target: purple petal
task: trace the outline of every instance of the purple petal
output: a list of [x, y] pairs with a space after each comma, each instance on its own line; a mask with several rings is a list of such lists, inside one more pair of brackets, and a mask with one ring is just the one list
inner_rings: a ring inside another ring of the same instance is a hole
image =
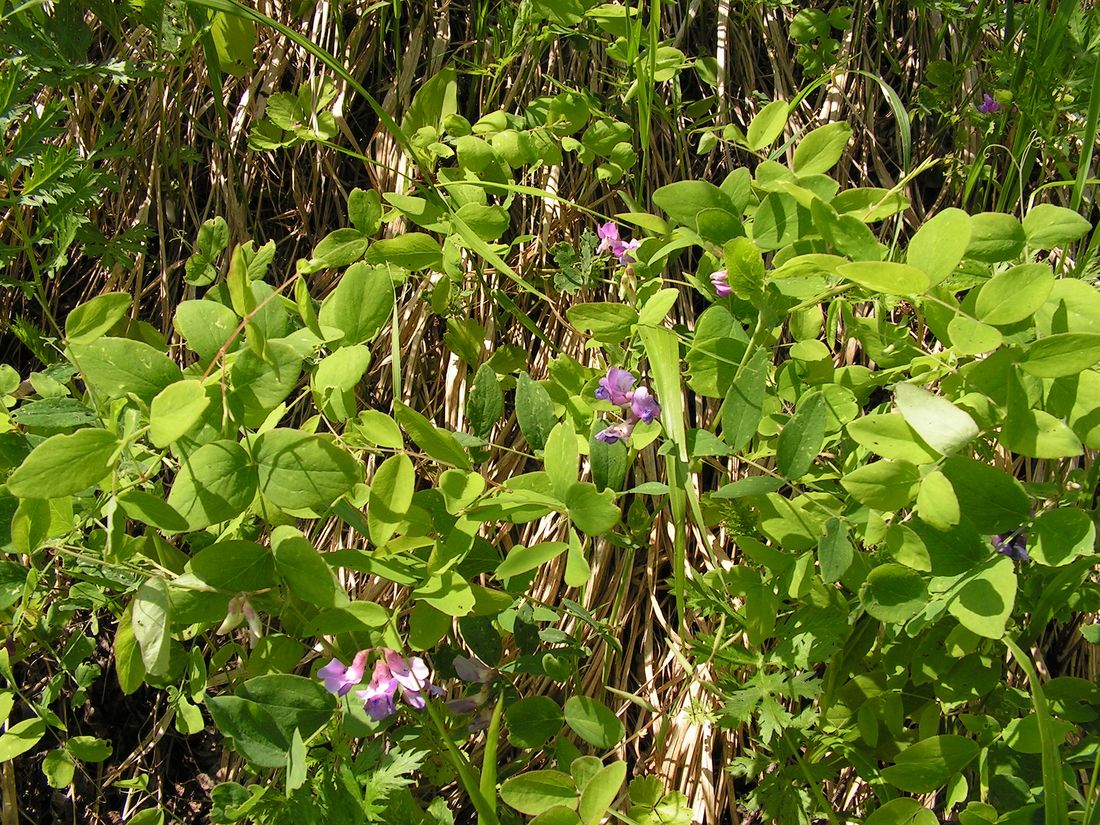
[[476, 660], [459, 655], [454, 658], [453, 665], [456, 675], [461, 679], [467, 682], [476, 683], [483, 683], [487, 681], [491, 673], [490, 669], [485, 666]]
[[628, 242], [619, 244], [617, 248], [613, 249], [613, 253], [618, 260], [620, 265], [625, 266], [635, 261], [635, 259], [630, 253], [640, 247], [642, 241], [633, 239]]
[[333, 658], [329, 663], [318, 670], [316, 675], [322, 679], [325, 689], [329, 692], [339, 696], [344, 696], [352, 687], [346, 683], [347, 668], [337, 659]]
[[711, 282], [714, 287], [716, 292], [719, 297], [726, 297], [732, 294], [732, 290], [728, 284], [726, 270], [718, 270], [710, 275]]
[[600, 239], [600, 243], [596, 250], [596, 254], [603, 254], [614, 249], [614, 245], [619, 243], [619, 237], [618, 228], [616, 224], [612, 222], [607, 222], [598, 227], [597, 234]]
[[635, 425], [635, 421], [624, 421], [608, 427], [595, 435], [595, 439], [604, 443], [612, 444], [629, 438]]
[[612, 365], [605, 377], [600, 380], [600, 387], [596, 392], [596, 397], [602, 400], [607, 400], [617, 406], [624, 406], [630, 403], [631, 391], [636, 378], [628, 371]]
[[631, 408], [634, 415], [646, 423], [651, 423], [656, 417], [660, 415], [660, 407], [655, 398], [651, 395], [646, 387], [640, 387], [634, 391], [631, 403]]

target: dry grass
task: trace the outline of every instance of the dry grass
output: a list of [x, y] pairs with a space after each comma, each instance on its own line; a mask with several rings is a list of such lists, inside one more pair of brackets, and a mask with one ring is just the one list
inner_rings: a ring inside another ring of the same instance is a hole
[[[271, 93], [298, 89], [322, 70], [310, 56], [271, 32], [260, 31], [255, 73], [241, 79], [225, 78], [226, 127], [213, 103], [205, 63], [198, 48], [176, 58], [158, 75], [125, 85], [86, 84], [74, 91], [73, 138], [90, 146], [109, 128], [119, 128], [117, 142], [133, 151], [110, 164], [120, 182], [93, 217], [106, 232], [147, 225], [150, 240], [133, 265], [107, 269], [83, 258], [50, 285], [49, 299], [57, 314], [100, 292], [119, 290], [139, 296], [139, 315], [169, 333], [174, 306], [195, 293], [183, 280], [183, 266], [201, 222], [220, 215], [229, 223], [232, 242], [277, 240], [277, 270], [286, 271], [328, 232], [345, 224], [346, 194], [355, 186], [403, 192], [411, 169], [398, 146], [365, 105], [341, 85], [335, 108], [342, 146], [372, 158], [370, 166], [328, 147], [308, 145], [269, 155], [247, 151], [247, 137]], [[618, 709], [629, 734], [619, 753], [638, 771], [658, 773], [690, 799], [698, 822], [742, 822], [726, 761], [740, 750], [739, 735], [716, 728], [709, 666], [694, 666], [684, 638], [715, 632], [706, 619], [691, 616], [680, 626], [668, 585], [674, 526], [663, 510], [636, 551], [597, 541], [591, 556], [592, 578], [580, 594], [564, 588], [563, 562], [543, 567], [531, 595], [551, 606], [573, 598], [609, 628], [617, 647], [567, 618], [562, 628], [582, 634], [593, 649], [580, 689]], [[557, 82], [578, 85], [617, 109], [625, 85], [602, 47], [580, 51], [569, 40], [509, 40], [507, 20], [494, 31], [478, 20], [511, 12], [477, 0], [398, 3], [400, 21], [389, 4], [319, 2], [305, 19], [295, 19], [286, 3], [276, 0], [261, 8], [340, 57], [390, 114], [400, 118], [420, 83], [447, 64], [494, 67], [462, 78], [462, 105], [468, 116], [500, 107], [516, 111], [540, 95], [557, 93]], [[919, 159], [941, 153], [933, 135], [916, 133], [907, 169], [896, 123], [875, 76], [909, 101], [930, 59], [950, 57], [952, 44], [935, 37], [941, 23], [932, 14], [912, 15], [907, 5], [864, 2], [853, 3], [854, 26], [841, 41], [841, 72], [800, 104], [790, 121], [793, 131], [844, 118], [857, 130], [849, 156], [838, 172], [842, 183], [892, 188]], [[717, 55], [720, 85], [706, 112], [714, 125], [745, 125], [767, 98], [793, 98], [806, 83], [785, 32], [791, 12], [785, 8], [722, 1], [667, 4], [661, 30], [689, 56]], [[443, 345], [441, 320], [421, 298], [423, 284], [410, 283], [398, 298], [403, 400], [450, 429], [463, 429], [466, 366]], [[725, 145], [703, 157], [696, 154], [691, 121], [672, 101], [673, 88], [664, 84], [652, 121], [649, 174], [638, 184], [642, 198], [665, 183], [690, 177], [718, 180], [750, 159]], [[520, 274], [542, 269], [552, 243], [578, 238], [585, 222], [569, 207], [527, 198], [513, 215], [513, 225], [538, 236], [521, 254]], [[590, 169], [569, 163], [534, 172], [526, 182], [606, 214], [620, 210], [616, 194], [596, 181]], [[604, 367], [562, 318], [563, 307], [542, 304], [489, 272], [488, 287], [506, 291], [562, 352], [593, 367]], [[467, 312], [484, 326], [493, 342], [527, 345], [471, 271]], [[117, 763], [128, 771], [163, 775], [167, 749], [182, 743], [159, 725]], [[691, 527], [687, 563], [701, 572], [738, 556], [722, 534]], [[365, 400], [383, 405], [393, 397], [389, 343], [380, 344], [362, 392]], [[492, 533], [500, 548], [562, 538], [561, 522], [550, 519]], [[493, 484], [535, 467], [522, 454], [498, 448], [481, 470]], [[912, 186], [910, 221], [950, 204], [957, 192], [948, 187]], [[346, 583], [356, 596], [397, 606], [405, 596], [388, 583], [349, 575]], [[337, 523], [318, 526], [314, 538], [323, 550], [357, 545], [357, 535]], [[663, 479], [663, 467], [651, 447], [637, 460], [630, 483]], [[157, 46], [147, 34], [126, 43], [127, 57], [155, 58]], [[685, 102], [714, 94], [687, 71], [679, 91]], [[709, 426], [717, 405], [684, 398], [696, 417], [688, 426]], [[675, 321], [691, 328], [701, 307], [686, 298], [677, 304]], [[523, 442], [513, 415], [493, 436], [499, 445]], [[850, 782], [829, 790], [839, 805], [853, 805], [861, 789]], [[528, 371], [542, 379], [551, 352], [535, 346]], [[7, 296], [7, 317], [34, 313], [34, 307]], [[556, 695], [553, 684], [530, 679], [521, 690]], [[5, 362], [24, 362], [9, 337], [3, 345]], [[222, 754], [217, 780], [235, 775], [233, 763]], [[331, 284], [322, 278], [310, 287], [316, 298]], [[85, 821], [110, 821], [104, 812]]]

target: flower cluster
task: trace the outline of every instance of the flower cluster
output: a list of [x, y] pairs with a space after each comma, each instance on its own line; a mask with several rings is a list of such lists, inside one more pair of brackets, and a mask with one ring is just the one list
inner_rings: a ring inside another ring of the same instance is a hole
[[617, 258], [620, 265], [625, 266], [635, 261], [630, 253], [640, 247], [641, 241], [634, 239], [625, 242], [620, 239], [617, 225], [612, 222], [608, 222], [597, 228], [597, 233], [600, 239], [600, 243], [596, 250], [597, 254], [610, 253]]
[[[426, 703], [425, 692], [440, 696], [444, 691], [430, 683], [428, 665], [419, 657], [405, 658], [395, 651], [387, 648], [383, 650], [383, 658], [376, 662], [367, 690], [359, 690], [356, 695], [363, 702], [366, 713], [376, 721], [381, 721], [396, 712], [395, 696], [399, 686], [405, 702], [414, 709], [422, 709]], [[344, 696], [363, 681], [369, 651], [364, 650], [357, 653], [349, 667], [335, 658], [317, 671], [327, 691], [339, 696]]]
[[732, 294], [733, 290], [728, 284], [727, 275], [727, 270], [723, 269], [711, 273], [710, 279], [718, 297], [726, 297]]
[[976, 109], [982, 114], [987, 115], [991, 115], [1001, 111], [1004, 107], [988, 93], [984, 93], [983, 98], [981, 103], [977, 104]]
[[634, 388], [636, 379], [631, 373], [618, 367], [611, 366], [605, 377], [600, 379], [599, 386], [595, 392], [595, 397], [601, 400], [606, 400], [624, 410], [625, 414], [624, 420], [605, 429], [596, 435], [597, 440], [607, 443], [614, 443], [629, 437], [638, 421], [650, 423], [660, 414], [660, 405], [645, 386]]

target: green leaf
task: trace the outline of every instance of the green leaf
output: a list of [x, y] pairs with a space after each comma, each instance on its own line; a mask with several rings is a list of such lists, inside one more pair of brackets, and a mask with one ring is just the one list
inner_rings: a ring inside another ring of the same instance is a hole
[[484, 477], [475, 472], [452, 469], [448, 469], [441, 474], [438, 481], [438, 489], [444, 498], [447, 512], [456, 515], [473, 503], [485, 489], [486, 483]]
[[620, 441], [611, 444], [598, 440], [594, 433], [589, 440], [589, 452], [588, 459], [591, 469], [592, 479], [598, 490], [605, 490], [620, 491], [625, 482], [628, 465], [629, 450], [625, 443]]
[[95, 428], [81, 429], [70, 435], [55, 435], [38, 444], [7, 479], [8, 492], [20, 498], [43, 499], [56, 498], [81, 492], [103, 480], [113, 469], [115, 456], [119, 443], [116, 436], [108, 430]]
[[1055, 283], [1054, 273], [1047, 264], [1032, 263], [1015, 266], [995, 276], [981, 287], [975, 305], [975, 315], [981, 322], [996, 326], [1007, 326], [1031, 317], [1046, 301]]
[[793, 171], [800, 176], [806, 176], [826, 173], [836, 165], [853, 135], [851, 127], [846, 122], [834, 122], [813, 130], [800, 140], [794, 152], [792, 166]]
[[71, 783], [75, 774], [75, 764], [71, 756], [64, 749], [55, 749], [48, 752], [43, 759], [42, 770], [50, 787], [61, 789], [68, 787]]
[[945, 455], [956, 452], [978, 435], [979, 429], [969, 414], [957, 407], [947, 399], [910, 384], [900, 383], [895, 386], [895, 400], [904, 419], [920, 436], [926, 443]]
[[392, 281], [387, 267], [359, 263], [348, 268], [333, 291], [323, 301], [318, 314], [319, 324], [341, 330], [342, 336], [339, 343], [344, 344], [370, 343], [387, 322], [394, 306], [394, 297]]
[[75, 344], [70, 347], [71, 359], [80, 369], [89, 385], [96, 391], [111, 399], [120, 398], [133, 394], [148, 404], [164, 388], [182, 379], [182, 374], [178, 366], [163, 353], [143, 342], [121, 338], [101, 338], [89, 344]]
[[1012, 612], [1017, 588], [1017, 582], [1013, 562], [1006, 556], [1000, 555], [985, 564], [979, 571], [971, 575], [948, 606], [948, 611], [959, 620], [960, 624], [975, 634], [986, 638], [999, 639], [1005, 634], [1005, 624]]
[[363, 190], [359, 188], [353, 188], [348, 197], [348, 212], [349, 220], [356, 229], [365, 235], [373, 235], [378, 232], [381, 224], [382, 213], [381, 200], [377, 191], [373, 190]]
[[0, 737], [0, 762], [9, 761], [33, 748], [41, 739], [46, 730], [46, 723], [43, 719], [36, 717], [13, 724]]
[[875, 294], [881, 294], [905, 296], [922, 296], [930, 286], [930, 280], [924, 271], [908, 264], [885, 261], [860, 261], [839, 265], [836, 270], [843, 277]]
[[132, 627], [132, 606], [127, 608], [119, 620], [115, 636], [113, 648], [115, 670], [120, 687], [124, 695], [131, 695], [142, 685], [146, 674], [141, 655]]
[[157, 447], [166, 447], [180, 438], [194, 427], [210, 404], [210, 400], [201, 382], [196, 380], [183, 380], [167, 386], [153, 399], [150, 409], [150, 441]]
[[496, 569], [494, 575], [501, 580], [517, 576], [536, 568], [558, 556], [567, 549], [567, 544], [563, 542], [542, 542], [529, 547], [518, 545], [514, 546], [508, 553], [507, 557]]
[[740, 212], [727, 194], [709, 181], [687, 180], [662, 186], [653, 193], [653, 202], [667, 214], [672, 221], [695, 231], [704, 239], [717, 244], [723, 244], [733, 238], [744, 234]]
[[577, 790], [572, 779], [567, 775], [553, 770], [536, 770], [524, 772], [505, 781], [500, 788], [501, 799], [508, 805], [521, 813], [534, 816], [542, 813], [556, 806], [575, 808], [578, 803]]
[[979, 754], [979, 744], [961, 736], [948, 734], [923, 739], [902, 751], [895, 759], [895, 764], [880, 771], [882, 778], [899, 789], [913, 793], [930, 793], [939, 789], [960, 772]]
[[583, 696], [572, 696], [565, 702], [564, 713], [565, 721], [580, 738], [597, 748], [609, 750], [617, 746], [623, 739], [625, 732], [623, 724], [609, 708], [601, 702], [592, 698]]
[[953, 487], [945, 475], [937, 470], [929, 473], [921, 480], [916, 502], [916, 513], [924, 522], [938, 530], [949, 530], [959, 524], [960, 514], [960, 506]]
[[730, 499], [760, 495], [776, 491], [787, 484], [784, 480], [767, 476], [750, 476], [728, 484], [724, 485], [711, 495], [715, 498]]
[[274, 587], [276, 583], [274, 558], [270, 549], [250, 541], [236, 539], [216, 542], [195, 554], [187, 566], [188, 571], [200, 582], [210, 588], [233, 594], [255, 592]]
[[967, 317], [959, 315], [955, 317], [949, 322], [947, 331], [951, 344], [960, 355], [976, 355], [988, 352], [1000, 346], [1003, 341], [1003, 336], [996, 328]]
[[970, 216], [960, 209], [948, 208], [925, 221], [910, 241], [906, 255], [907, 263], [921, 269], [927, 276], [931, 286], [941, 283], [955, 271], [962, 259], [969, 245], [971, 233]]
[[1020, 364], [1021, 368], [1030, 374], [1043, 378], [1055, 378], [1077, 374], [1100, 362], [1100, 334], [1092, 333], [1061, 333], [1039, 339], [1028, 346], [1025, 350], [1024, 357]]
[[113, 744], [108, 740], [86, 735], [70, 737], [66, 743], [66, 747], [74, 757], [84, 762], [98, 763], [104, 761], [113, 754]]
[[214, 11], [210, 17], [210, 36], [213, 43], [218, 66], [223, 73], [242, 78], [255, 67], [254, 51], [257, 39], [256, 24], [244, 17], [222, 11]]
[[236, 331], [240, 322], [233, 310], [223, 304], [210, 300], [184, 300], [177, 305], [173, 323], [176, 330], [183, 338], [189, 349], [196, 353], [203, 363], [209, 363], [218, 353]]
[[313, 250], [312, 257], [317, 260], [322, 261], [329, 268], [340, 268], [348, 266], [362, 258], [370, 243], [370, 238], [354, 228], [341, 228], [331, 232], [322, 239]]
[[476, 599], [469, 582], [453, 568], [431, 577], [411, 594], [414, 598], [424, 600], [436, 609], [450, 616], [459, 617], [468, 615], [474, 608]]
[[847, 529], [837, 518], [830, 518], [826, 523], [822, 537], [818, 544], [817, 553], [822, 579], [827, 582], [834, 582], [839, 580], [849, 568], [854, 558], [854, 549], [849, 538]]
[[257, 477], [246, 450], [235, 441], [222, 440], [203, 445], [184, 460], [167, 499], [167, 504], [185, 519], [189, 530], [198, 530], [227, 520], [239, 514], [252, 503], [257, 491]]
[[611, 490], [597, 491], [594, 484], [587, 482], [577, 482], [568, 489], [564, 501], [570, 518], [579, 529], [588, 535], [595, 536], [610, 530], [618, 523], [621, 513], [615, 502], [615, 495]]
[[356, 414], [356, 402], [355, 391], [361, 382], [364, 374], [369, 366], [371, 358], [370, 350], [366, 345], [357, 344], [342, 346], [319, 362], [311, 378], [315, 402], [332, 420], [345, 421]]
[[933, 812], [925, 807], [917, 800], [909, 798], [897, 798], [887, 802], [868, 816], [864, 821], [864, 825], [939, 825], [939, 821]]
[[1004, 447], [1020, 455], [1035, 458], [1061, 458], [1083, 455], [1084, 448], [1080, 440], [1070, 427], [1057, 418], [1044, 411], [1024, 408], [1011, 409], [1005, 420], [999, 440]]
[[798, 479], [808, 472], [823, 445], [825, 433], [826, 412], [823, 394], [818, 390], [814, 390], [803, 396], [796, 412], [787, 423], [779, 435], [776, 453], [776, 468], [785, 477], [792, 480]]
[[762, 417], [768, 371], [771, 359], [771, 352], [762, 348], [755, 351], [746, 364], [738, 380], [731, 382], [721, 412], [722, 436], [732, 450], [740, 450], [745, 447], [756, 433]]
[[263, 433], [255, 440], [252, 450], [260, 491], [271, 504], [284, 510], [325, 509], [350, 490], [360, 479], [360, 466], [356, 459], [327, 438], [290, 429], [277, 428]]
[[954, 489], [963, 516], [971, 521], [980, 533], [990, 535], [1010, 531], [1028, 520], [1030, 509], [1030, 501], [1021, 484], [1006, 472], [983, 462], [959, 456], [953, 456], [944, 463], [942, 470]]
[[554, 414], [553, 403], [546, 389], [534, 381], [525, 373], [519, 373], [516, 390], [516, 416], [521, 429], [529, 445], [536, 450], [544, 449], [548, 437], [557, 420]]
[[1078, 509], [1063, 507], [1044, 512], [1036, 519], [1029, 532], [1028, 549], [1031, 558], [1041, 564], [1049, 566], [1062, 566], [1081, 556], [1091, 555], [1095, 552], [1096, 532], [1094, 524], [1088, 513]]
[[368, 264], [383, 265], [389, 264], [400, 269], [415, 271], [429, 268], [440, 269], [442, 262], [442, 250], [440, 244], [432, 237], [424, 233], [410, 232], [394, 238], [377, 241], [367, 251], [365, 259]]
[[571, 306], [565, 311], [569, 322], [580, 331], [589, 332], [596, 341], [608, 344], [616, 344], [630, 336], [632, 327], [638, 320], [638, 312], [628, 305], [615, 303], [586, 303]]
[[939, 453], [930, 447], [906, 421], [900, 413], [889, 413], [862, 416], [846, 424], [846, 432], [856, 443], [884, 458], [905, 461], [918, 465], [931, 463], [940, 459]]
[[412, 462], [406, 454], [398, 454], [387, 459], [378, 467], [371, 481], [367, 515], [371, 541], [377, 546], [382, 546], [392, 537], [400, 523], [406, 519], [412, 502], [415, 485], [415, 472]]
[[170, 649], [170, 605], [167, 586], [164, 580], [156, 577], [146, 580], [138, 589], [133, 603], [132, 614], [132, 625], [134, 636], [140, 649], [143, 664], [146, 672], [154, 676], [164, 675], [168, 669]]
[[617, 797], [626, 777], [627, 767], [626, 762], [618, 761], [599, 770], [583, 788], [578, 809], [584, 825], [599, 825]]
[[76, 399], [67, 397], [51, 397], [24, 403], [10, 414], [11, 421], [29, 429], [52, 430], [74, 430], [83, 426], [96, 423], [98, 418], [95, 412]]
[[576, 433], [571, 419], [568, 418], [554, 425], [546, 439], [544, 450], [544, 467], [552, 483], [554, 495], [564, 500], [569, 489], [578, 479], [578, 468], [579, 452]]
[[482, 439], [488, 439], [494, 426], [502, 417], [504, 405], [504, 396], [496, 372], [487, 362], [480, 366], [475, 376], [467, 398], [466, 416], [473, 434]]
[[544, 696], [529, 696], [509, 705], [505, 711], [504, 718], [508, 726], [508, 740], [514, 747], [534, 749], [540, 748], [561, 730], [564, 721], [561, 708], [556, 701]]
[[132, 296], [126, 293], [103, 293], [78, 306], [71, 311], [65, 320], [66, 339], [71, 344], [89, 344], [108, 332], [118, 322], [124, 318], [132, 303]]
[[387, 414], [379, 410], [368, 409], [360, 412], [350, 427], [371, 444], [392, 449], [399, 450], [404, 448], [404, 441], [400, 429], [395, 421]]
[[419, 129], [426, 126], [439, 130], [443, 129], [443, 121], [447, 116], [458, 112], [457, 93], [457, 75], [454, 67], [449, 66], [437, 72], [417, 90], [401, 124], [402, 130], [412, 135]]
[[1069, 209], [1050, 204], [1039, 204], [1030, 210], [1023, 220], [1022, 225], [1029, 246], [1036, 249], [1048, 249], [1070, 243], [1082, 237], [1093, 228], [1091, 223], [1082, 216]]
[[965, 254], [967, 258], [987, 263], [997, 263], [1016, 259], [1022, 254], [1026, 240], [1024, 231], [1018, 220], [1010, 215], [997, 212], [985, 212], [971, 216], [971, 238]]
[[507, 231], [510, 225], [510, 219], [508, 214], [502, 207], [495, 205], [484, 205], [476, 203], [465, 203], [456, 212], [458, 218], [467, 224], [474, 233], [483, 240], [488, 241], [496, 240]]
[[338, 586], [331, 569], [322, 556], [299, 530], [281, 524], [272, 531], [271, 544], [276, 571], [294, 595], [306, 602], [324, 608], [338, 606]]
[[899, 564], [889, 563], [876, 566], [868, 576], [860, 592], [861, 603], [870, 615], [887, 624], [902, 624], [913, 616], [926, 605], [928, 597], [924, 581], [916, 571]]
[[844, 476], [841, 482], [842, 486], [859, 502], [875, 509], [891, 512], [904, 508], [912, 501], [920, 476], [918, 468], [914, 465], [904, 461], [882, 460], [859, 468]]
[[471, 469], [472, 465], [468, 455], [451, 432], [438, 428], [422, 415], [401, 402], [395, 401], [394, 406], [396, 420], [414, 442], [426, 453], [437, 461], [464, 469]]
[[786, 101], [776, 100], [766, 105], [755, 115], [750, 123], [746, 132], [746, 139], [747, 147], [752, 151], [758, 151], [772, 144], [782, 133], [789, 115], [789, 107]]

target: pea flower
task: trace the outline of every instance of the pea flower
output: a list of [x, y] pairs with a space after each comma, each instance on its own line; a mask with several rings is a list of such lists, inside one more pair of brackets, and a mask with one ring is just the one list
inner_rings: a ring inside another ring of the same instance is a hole
[[[400, 686], [403, 701], [415, 709], [422, 709], [426, 703], [425, 692], [440, 696], [444, 692], [430, 682], [430, 672], [426, 663], [419, 657], [406, 658], [396, 651], [387, 648], [382, 651], [383, 657], [375, 663], [369, 687], [356, 693], [368, 715], [376, 721], [381, 721], [396, 712], [396, 693]], [[365, 650], [357, 653], [351, 666], [346, 667], [336, 658], [318, 671], [326, 689], [338, 696], [344, 696], [356, 685], [362, 682], [369, 652]]]
[[633, 393], [632, 389], [636, 379], [629, 371], [613, 366], [608, 369], [607, 375], [599, 381], [599, 387], [595, 392], [595, 396], [599, 399], [609, 401], [613, 404], [620, 407], [630, 403]]
[[651, 423], [660, 413], [660, 408], [656, 400], [649, 392], [648, 388], [644, 387], [639, 387], [633, 394], [631, 401], [631, 410], [634, 416], [646, 423]]
[[600, 239], [600, 243], [597, 247], [596, 254], [610, 253], [617, 258], [620, 265], [625, 266], [635, 260], [630, 254], [641, 245], [641, 240], [633, 239], [625, 242], [620, 239], [618, 227], [614, 222], [607, 222], [597, 228], [597, 234]]
[[660, 415], [660, 405], [645, 386], [634, 388], [635, 378], [631, 373], [618, 367], [611, 366], [605, 377], [601, 379], [594, 395], [599, 399], [607, 400], [623, 409], [625, 416], [623, 420], [604, 429], [594, 437], [599, 441], [610, 444], [628, 439], [639, 420], [649, 424]]
[[984, 93], [983, 98], [981, 103], [977, 104], [976, 108], [981, 114], [988, 115], [994, 114], [1002, 110], [1003, 106], [988, 93]]
[[596, 440], [610, 444], [616, 443], [621, 440], [625, 440], [629, 438], [634, 428], [636, 422], [632, 421], [623, 421], [606, 428], [595, 435]]
[[318, 670], [318, 675], [322, 680], [326, 690], [338, 696], [344, 696], [356, 685], [362, 681], [365, 673], [368, 651], [363, 650], [357, 653], [350, 666], [345, 666], [338, 659], [334, 658], [326, 665]]
[[1025, 534], [1018, 534], [1014, 536], [998, 535], [993, 536], [993, 546], [996, 551], [1007, 556], [1015, 561], [1021, 562], [1031, 560], [1026, 546], [1027, 542], [1027, 538]]
[[727, 279], [727, 270], [723, 269], [711, 273], [710, 278], [716, 292], [719, 297], [726, 297], [732, 294], [732, 289], [729, 285]]

